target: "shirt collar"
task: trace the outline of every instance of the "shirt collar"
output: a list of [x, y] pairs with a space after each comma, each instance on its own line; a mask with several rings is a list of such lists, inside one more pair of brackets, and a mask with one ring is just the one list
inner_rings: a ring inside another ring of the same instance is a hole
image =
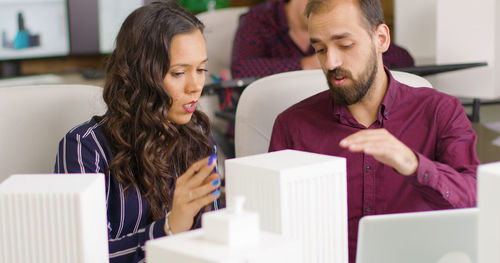
[[379, 120], [380, 120], [382, 116], [384, 119], [389, 119], [390, 115], [391, 115], [391, 111], [394, 107], [395, 102], [401, 89], [399, 87], [400, 83], [395, 80], [392, 75], [392, 74], [388, 68], [384, 67], [384, 69], [387, 75], [388, 79], [388, 86], [383, 100], [382, 101], [379, 111]]
[[289, 26], [287, 18], [285, 11], [285, 4], [283, 1], [273, 2], [275, 8], [274, 12], [276, 12], [278, 17], [277, 22], [278, 29], [282, 32], [288, 34], [289, 28]]

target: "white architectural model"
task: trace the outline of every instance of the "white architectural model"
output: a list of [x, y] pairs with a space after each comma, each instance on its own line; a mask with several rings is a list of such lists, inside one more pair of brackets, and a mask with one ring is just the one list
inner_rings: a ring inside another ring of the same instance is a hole
[[0, 262], [75, 263], [100, 263], [109, 262], [104, 178], [104, 174], [31, 174], [29, 175], [13, 175], [0, 184]]
[[500, 262], [500, 191], [500, 162], [498, 162], [478, 166], [478, 205], [479, 209], [478, 224], [478, 263]]
[[347, 199], [346, 166], [345, 158], [336, 157], [291, 150], [280, 151], [226, 160], [226, 195], [228, 206], [233, 204], [235, 196], [241, 195], [246, 197], [247, 203], [246, 208], [250, 211], [254, 211], [260, 214], [262, 230], [282, 234], [286, 237], [296, 238], [302, 241], [304, 254], [304, 262], [318, 263], [327, 262], [348, 263], [347, 230]]
[[243, 200], [240, 196], [232, 207], [203, 214], [202, 221], [202, 229], [190, 231], [146, 242], [146, 262], [151, 263], [176, 262], [181, 263], [242, 263], [246, 262], [259, 263], [290, 262], [295, 263], [302, 262], [301, 246], [300, 241], [287, 239], [273, 233], [261, 232], [259, 228], [259, 217], [257, 213], [243, 211]]

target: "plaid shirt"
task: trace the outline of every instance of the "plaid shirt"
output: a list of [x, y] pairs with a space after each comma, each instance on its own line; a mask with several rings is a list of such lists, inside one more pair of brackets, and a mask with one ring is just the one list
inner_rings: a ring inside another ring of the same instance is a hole
[[[293, 41], [288, 34], [289, 28], [284, 8], [284, 2], [280, 1], [278, 2], [266, 2], [251, 8], [248, 13], [241, 16], [238, 29], [235, 38], [233, 46], [231, 71], [233, 78], [254, 77], [261, 77], [287, 71], [301, 70], [301, 58], [315, 53], [311, 45], [307, 52], [303, 52]], [[389, 49], [383, 54], [384, 64], [387, 68], [408, 67], [414, 65], [414, 61], [410, 54], [404, 49], [391, 43]]]

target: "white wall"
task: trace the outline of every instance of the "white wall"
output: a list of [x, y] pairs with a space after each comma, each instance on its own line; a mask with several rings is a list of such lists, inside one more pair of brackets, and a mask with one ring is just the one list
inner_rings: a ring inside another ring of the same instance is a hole
[[500, 68], [495, 65], [500, 56], [500, 30], [500, 4], [493, 0], [421, 0], [417, 1], [409, 0], [395, 0], [395, 42], [407, 48], [416, 59], [417, 65], [428, 64], [447, 64], [481, 62], [487, 62], [488, 66], [438, 74], [426, 77], [433, 85], [437, 89], [455, 96], [467, 98], [495, 99], [500, 97]]
[[394, 31], [395, 43], [407, 49], [414, 58], [417, 65], [431, 64], [435, 64], [436, 48], [436, 0], [394, 0]]

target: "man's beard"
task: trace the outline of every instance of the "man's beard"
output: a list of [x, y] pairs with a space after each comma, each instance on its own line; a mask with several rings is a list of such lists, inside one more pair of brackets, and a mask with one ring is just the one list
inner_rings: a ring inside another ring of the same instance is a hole
[[[333, 99], [336, 104], [344, 105], [348, 106], [356, 103], [363, 99], [370, 89], [374, 81], [377, 71], [377, 61], [376, 56], [375, 49], [372, 49], [372, 52], [364, 71], [360, 75], [359, 79], [354, 79], [351, 72], [347, 70], [340, 67], [328, 71], [326, 75], [330, 91], [332, 95]], [[340, 76], [346, 79], [352, 79], [352, 85], [335, 86], [334, 81], [336, 76]]]

